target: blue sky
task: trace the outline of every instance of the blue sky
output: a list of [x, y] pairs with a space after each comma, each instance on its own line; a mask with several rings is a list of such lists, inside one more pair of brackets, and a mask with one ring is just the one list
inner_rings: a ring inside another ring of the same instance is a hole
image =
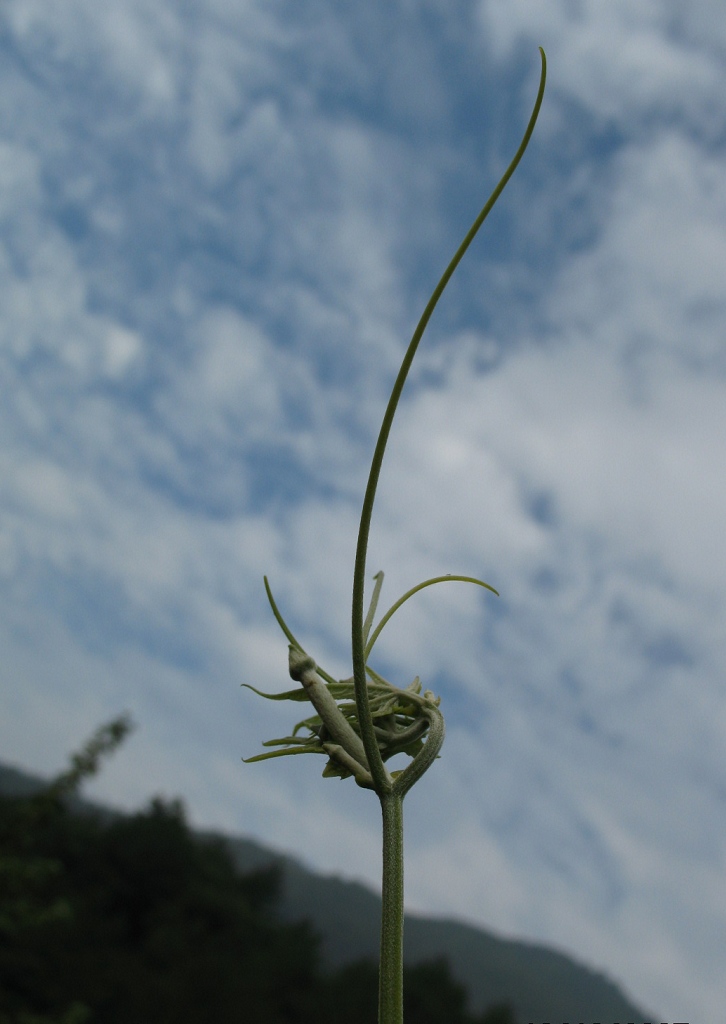
[[380, 638], [378, 668], [405, 685], [416, 673], [441, 696], [448, 729], [442, 758], [407, 800], [407, 894], [410, 908], [472, 920], [507, 935], [548, 942], [611, 974], [640, 1003], [668, 1019], [707, 1024], [722, 1015], [726, 853], [726, 541], [726, 13], [721, 2], [542, 0], [311, 2], [6, 0], [0, 19], [0, 521], [1, 757], [29, 769], [51, 773], [99, 723], [128, 708], [140, 727], [90, 791], [129, 808], [159, 792], [184, 797], [193, 823], [252, 835], [323, 870], [379, 884], [378, 806], [370, 793], [320, 776], [322, 760], [299, 757], [246, 767], [239, 761], [294, 722], [294, 708], [264, 702], [239, 685], [287, 689], [286, 645], [264, 601], [263, 572], [298, 637], [328, 670], [347, 677], [350, 592], [358, 513], [374, 438], [404, 348], [430, 290], [516, 148], [536, 91], [540, 44], [549, 54], [548, 92], [532, 146], [433, 318], [395, 423], [374, 517], [369, 568], [386, 570], [384, 604], [427, 576], [454, 571], [484, 577], [502, 598], [462, 586], [431, 588], [406, 605]]

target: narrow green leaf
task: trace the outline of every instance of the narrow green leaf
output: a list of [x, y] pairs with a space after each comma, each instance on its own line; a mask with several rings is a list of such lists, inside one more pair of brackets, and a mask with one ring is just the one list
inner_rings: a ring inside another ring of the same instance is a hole
[[279, 693], [269, 693], [261, 691], [250, 684], [240, 684], [243, 686], [250, 689], [257, 694], [267, 699], [279, 701], [286, 700], [290, 700], [300, 702], [309, 701], [306, 690], [302, 687], [297, 687], [296, 689]]
[[268, 601], [275, 617], [283, 632], [286, 636], [291, 644], [301, 650], [303, 649], [294, 636], [285, 622], [277, 606], [271, 591], [267, 576], [264, 576], [263, 579]]
[[[294, 636], [284, 620], [277, 606], [271, 591], [267, 576], [263, 577], [267, 597], [274, 615], [283, 632], [292, 646], [304, 653], [307, 653]], [[317, 668], [318, 673], [329, 683], [335, 683], [336, 681], [318, 665]]]
[[309, 745], [311, 740], [310, 736], [304, 737], [300, 737], [293, 735], [291, 736], [265, 741], [261, 744], [265, 747], [280, 746], [292, 746]]
[[316, 715], [297, 723], [293, 730], [293, 735], [295, 738], [299, 729], [307, 728], [312, 732], [316, 732], [318, 728], [322, 725], [322, 719]]
[[335, 778], [346, 779], [352, 777], [353, 773], [348, 769], [341, 765], [331, 757], [327, 762], [323, 770], [322, 775], [325, 778]]
[[272, 751], [241, 760], [245, 763], [252, 763], [282, 756], [310, 753], [325, 753], [321, 746], [312, 746], [306, 747], [297, 747], [289, 749]]
[[365, 646], [365, 658], [369, 656], [375, 642], [386, 624], [400, 607], [411, 597], [419, 591], [429, 586], [439, 583], [452, 581], [467, 582], [477, 585], [499, 596], [498, 591], [490, 585], [477, 578], [460, 575], [447, 574], [426, 580], [407, 591], [384, 615]]
[[363, 626], [363, 632], [364, 640], [366, 640], [370, 631], [377, 607], [384, 576], [383, 571], [379, 571], [372, 579], [376, 580], [369, 608]]

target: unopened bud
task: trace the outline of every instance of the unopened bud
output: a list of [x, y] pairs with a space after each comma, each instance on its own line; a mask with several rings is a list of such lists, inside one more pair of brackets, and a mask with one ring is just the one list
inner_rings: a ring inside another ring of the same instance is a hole
[[314, 672], [316, 668], [316, 664], [310, 656], [291, 644], [289, 647], [289, 673], [292, 679], [299, 682], [303, 682], [303, 676], [311, 671]]

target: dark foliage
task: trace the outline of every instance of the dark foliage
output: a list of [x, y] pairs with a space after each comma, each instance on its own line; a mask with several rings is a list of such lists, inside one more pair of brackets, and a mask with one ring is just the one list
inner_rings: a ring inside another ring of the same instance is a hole
[[[240, 876], [221, 843], [196, 838], [187, 827], [180, 804], [154, 801], [146, 812], [109, 822], [69, 812], [59, 803], [41, 815], [28, 815], [27, 800], [0, 799], [0, 829], [4, 862], [22, 852], [33, 869], [15, 883], [15, 913], [0, 935], [0, 1022], [84, 1021], [83, 1007], [97, 1024], [183, 1024], [187, 1022], [290, 1024], [331, 1024], [344, 1019], [349, 1024], [371, 1024], [376, 1020], [377, 969], [368, 961], [350, 965], [326, 978], [319, 970], [316, 937], [307, 924], [282, 924], [273, 914], [278, 881], [275, 869]], [[452, 978], [445, 960], [409, 968], [406, 973], [406, 1024], [476, 1024], [466, 1010], [466, 993]], [[479, 1024], [510, 1024], [511, 1017], [489, 1014]], [[25, 920], [19, 920], [20, 892], [27, 892]]]
[[[110, 751], [123, 735], [109, 727], [98, 732], [83, 754], [75, 756], [72, 769], [43, 792], [31, 797], [0, 797], [0, 1024], [207, 1024], [340, 1024], [374, 1024], [377, 1016], [377, 968], [364, 960], [325, 976], [318, 961], [318, 939], [308, 924], [283, 923], [274, 913], [280, 878], [274, 867], [241, 875], [222, 841], [198, 838], [187, 826], [180, 803], [155, 800], [146, 811], [127, 817], [107, 817], [71, 811], [68, 800], [82, 778], [96, 770], [100, 755]], [[466, 991], [452, 978], [446, 960], [408, 968], [406, 976], [406, 1024], [514, 1024], [505, 1007], [475, 1019], [466, 1012]]]
[[[505, 1024], [515, 1024], [510, 1010], [505, 1009], [506, 1016], [501, 1016], [501, 1008], [492, 1008], [499, 1016], [472, 1017], [466, 1010], [467, 996], [465, 989], [453, 978], [447, 961], [441, 959], [406, 968], [404, 972], [404, 1015], [406, 1024]], [[370, 961], [361, 961], [339, 969], [328, 981], [326, 1004], [336, 1008], [338, 1019], [349, 1024], [373, 1024], [377, 1018], [377, 1000], [378, 976], [377, 965]]]
[[[52, 913], [0, 939], [0, 1010], [7, 1015], [29, 1012], [43, 1014], [79, 1001], [91, 1009], [93, 1020], [103, 1024], [127, 1022], [239, 1021], [241, 1007], [250, 1021], [283, 1022], [301, 1019], [313, 993], [316, 967], [316, 940], [307, 925], [280, 925], [269, 912], [275, 895], [276, 877], [270, 870], [243, 877], [238, 875], [221, 845], [198, 841], [187, 828], [179, 805], [156, 802], [144, 813], [105, 824], [90, 816], [74, 816], [60, 809], [44, 818], [33, 839], [25, 831], [22, 842], [35, 863], [53, 865], [53, 904], [65, 908], [66, 914]], [[0, 801], [0, 827], [5, 840], [24, 816], [20, 801]], [[48, 897], [50, 877], [42, 879]]]
[[504, 1003], [502, 1004], [497, 1004], [489, 1008], [480, 1018], [478, 1024], [516, 1024], [513, 1010], [509, 1004]]

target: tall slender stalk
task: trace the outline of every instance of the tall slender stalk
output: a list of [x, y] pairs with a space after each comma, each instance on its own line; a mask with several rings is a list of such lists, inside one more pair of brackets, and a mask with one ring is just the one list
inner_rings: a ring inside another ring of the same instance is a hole
[[[261, 694], [275, 700], [310, 701], [317, 713], [297, 724], [290, 736], [265, 742], [265, 746], [280, 748], [248, 759], [254, 761], [297, 753], [320, 753], [329, 756], [323, 775], [344, 778], [353, 777], [359, 786], [376, 791], [382, 810], [382, 912], [379, 987], [379, 1024], [403, 1024], [403, 936], [404, 914], [403, 845], [403, 797], [438, 757], [444, 738], [444, 720], [435, 697], [429, 690], [422, 693], [418, 677], [404, 690], [394, 686], [372, 669], [367, 661], [382, 629], [402, 604], [425, 586], [447, 581], [470, 582], [497, 593], [489, 584], [469, 576], [442, 576], [427, 580], [406, 592], [372, 628], [384, 575], [377, 572], [369, 610], [364, 615], [364, 589], [367, 553], [373, 509], [383, 459], [397, 407], [418, 346], [437, 303], [454, 272], [519, 163], [530, 141], [542, 103], [546, 79], [546, 56], [540, 46], [541, 70], [539, 87], [532, 113], [516, 154], [449, 263], [432, 294], [411, 338], [390, 396], [374, 451], [362, 507], [354, 567], [352, 610], [352, 679], [337, 681], [315, 663], [298, 642], [281, 615], [265, 577], [265, 586], [273, 613], [290, 643], [289, 675], [303, 687], [280, 694]], [[413, 758], [403, 771], [389, 773], [384, 761], [402, 751]]]
[[[546, 79], [546, 55], [540, 46], [541, 70], [539, 89], [531, 116], [517, 152], [443, 273], [427, 304], [410, 341], [388, 402], [373, 456], [361, 514], [354, 572], [352, 612], [352, 654], [356, 702], [361, 734], [375, 789], [381, 802], [383, 814], [383, 918], [380, 958], [379, 1003], [379, 1024], [403, 1024], [402, 962], [403, 958], [403, 826], [402, 795], [399, 803], [391, 804], [391, 782], [380, 755], [367, 693], [366, 652], [363, 610], [367, 552], [373, 508], [384, 455], [393, 421], [406, 380], [419, 344], [433, 312], [456, 268], [521, 160], [533, 133], [543, 99]], [[392, 935], [392, 929], [400, 929], [400, 934]]]
[[382, 814], [383, 832], [382, 910], [379, 979], [379, 1022], [394, 1022], [403, 1021], [403, 954], [404, 898], [403, 821], [403, 795], [388, 793], [380, 798]]

